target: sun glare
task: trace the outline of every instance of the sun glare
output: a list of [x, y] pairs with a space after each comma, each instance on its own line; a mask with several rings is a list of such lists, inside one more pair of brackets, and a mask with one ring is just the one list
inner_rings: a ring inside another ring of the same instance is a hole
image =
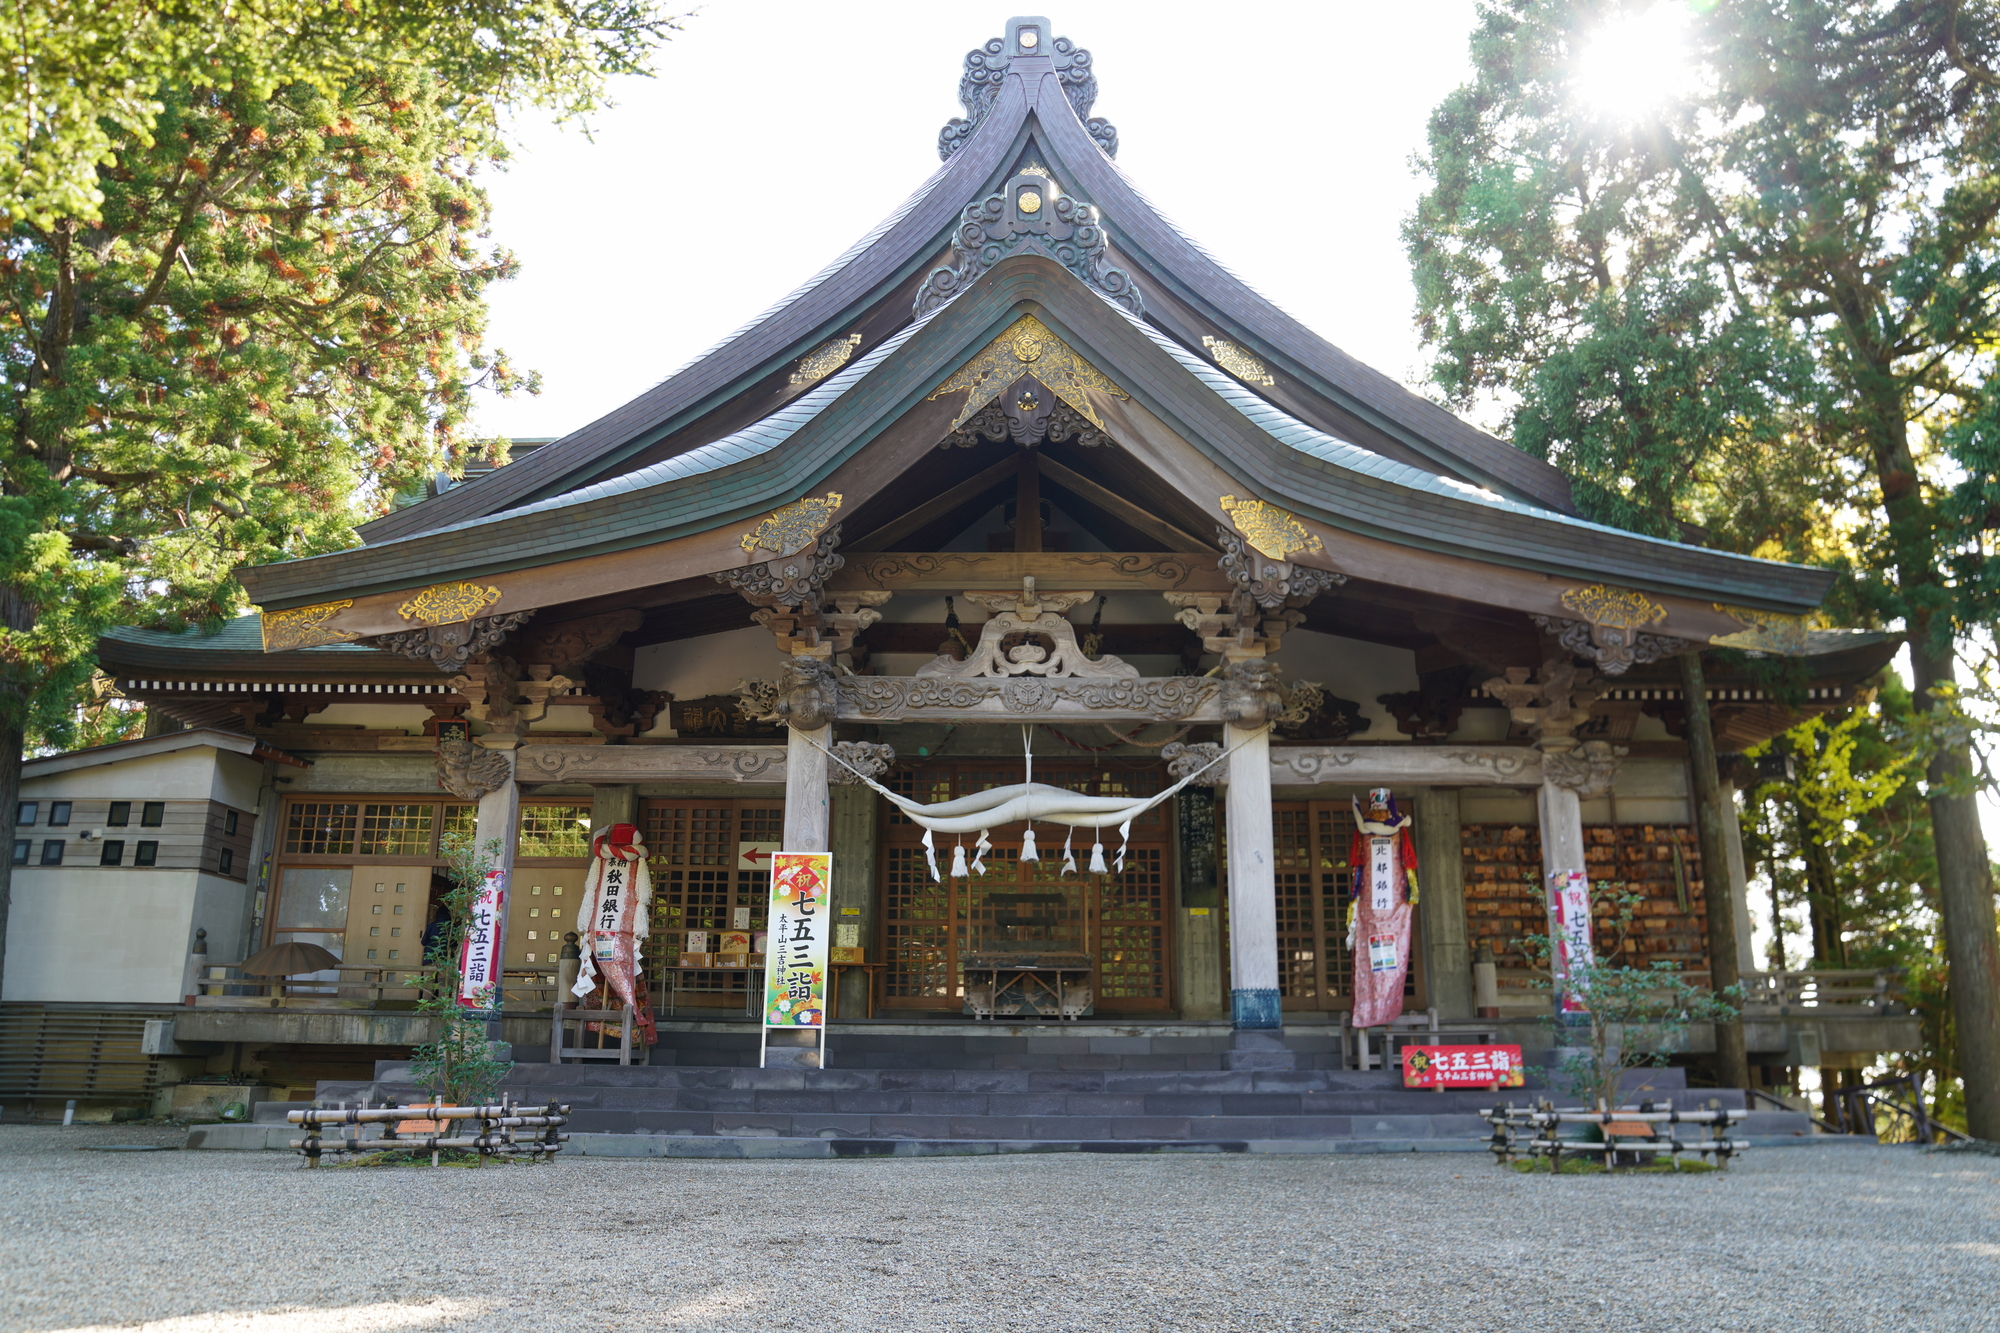
[[1581, 103], [1601, 114], [1630, 120], [1651, 113], [1687, 88], [1691, 71], [1687, 52], [1687, 11], [1679, 4], [1661, 3], [1646, 11], [1615, 18], [1583, 41], [1575, 61], [1573, 87]]

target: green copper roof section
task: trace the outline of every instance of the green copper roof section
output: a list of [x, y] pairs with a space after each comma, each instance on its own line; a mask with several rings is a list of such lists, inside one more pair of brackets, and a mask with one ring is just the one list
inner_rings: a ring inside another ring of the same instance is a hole
[[1046, 257], [1023, 253], [1006, 259], [975, 287], [763, 420], [713, 444], [590, 487], [399, 542], [245, 571], [245, 582], [266, 608], [410, 587], [445, 576], [476, 577], [703, 532], [751, 517], [812, 487], [862, 448], [1028, 307], [1250, 492], [1339, 528], [1397, 543], [1567, 578], [1604, 579], [1656, 591], [1798, 610], [1817, 604], [1832, 574], [1653, 539], [1573, 518], [1403, 464], [1316, 430], [1250, 392], [1147, 324], [1108, 303]]

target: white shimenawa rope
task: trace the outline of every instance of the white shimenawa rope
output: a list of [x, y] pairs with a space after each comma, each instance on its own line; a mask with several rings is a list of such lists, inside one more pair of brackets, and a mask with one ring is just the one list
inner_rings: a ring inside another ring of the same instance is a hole
[[[1122, 838], [1112, 866], [1107, 866], [1101, 839], [1093, 844], [1089, 870], [1093, 873], [1122, 873], [1131, 822], [1173, 796], [1242, 745], [1229, 747], [1155, 796], [1139, 799], [1087, 796], [1033, 781], [1000, 787], [948, 801], [925, 805], [893, 792], [856, 767], [830, 747], [810, 742], [926, 830], [924, 840], [927, 862], [935, 882], [943, 879], [937, 864], [933, 834], [977, 832], [981, 835], [974, 863], [983, 875], [983, 852], [990, 847], [987, 831], [1010, 823], [1037, 820], [1099, 830], [1117, 825]], [[951, 873], [956, 878], [968, 874], [962, 843], [956, 850]], [[1075, 873], [1075, 860], [1066, 838], [1062, 874]], [[1250, 737], [1268, 730], [1268, 724]]]

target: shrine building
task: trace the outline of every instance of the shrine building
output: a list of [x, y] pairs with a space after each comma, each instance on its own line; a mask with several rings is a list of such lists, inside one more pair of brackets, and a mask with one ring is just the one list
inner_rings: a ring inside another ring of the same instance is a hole
[[[742, 1030], [750, 971], [724, 937], [761, 930], [771, 851], [830, 850], [838, 959], [830, 1047], [870, 1034], [868, 1050], [984, 1026], [1071, 1020], [1085, 1033], [1272, 1034], [1353, 1060], [1350, 848], [1356, 797], [1387, 786], [1410, 821], [1420, 878], [1401, 1008], [1425, 1024], [1540, 1046], [1548, 1006], [1517, 941], [1545, 929], [1547, 875], [1575, 869], [1644, 897], [1627, 953], [1710, 979], [1706, 892], [1720, 878], [1734, 903], [1737, 970], [1752, 990], [1751, 1064], [1861, 1063], [1915, 1040], [1886, 980], [1869, 1003], [1820, 1008], [1753, 956], [1740, 841], [1724, 865], [1704, 865], [1694, 832], [1679, 655], [1705, 651], [1716, 744], [1725, 761], [1818, 710], [1848, 706], [1896, 650], [1883, 635], [1812, 628], [1833, 573], [1635, 535], [1582, 519], [1564, 475], [1346, 355], [1244, 284], [1156, 210], [1120, 170], [1091, 57], [1036, 16], [968, 54], [936, 171], [903, 205], [777, 306], [617, 411], [364, 525], [358, 548], [242, 571], [259, 611], [212, 635], [118, 629], [101, 642], [102, 667], [123, 693], [265, 765], [237, 874], [174, 920], [219, 969], [283, 940], [319, 943], [342, 961], [316, 991], [197, 985], [159, 996], [182, 1044], [315, 1071], [407, 1050], [413, 1030], [396, 970], [417, 963], [443, 832], [464, 828], [497, 845], [513, 885], [504, 932], [509, 1037], [533, 1061], [594, 828], [637, 824], [648, 848], [655, 897], [645, 959], [663, 1047], [685, 1066]], [[1124, 830], [1037, 825], [1038, 859], [1021, 859], [1026, 823], [934, 840], [861, 778], [928, 804], [1028, 780], [1095, 797], [1145, 797], [1197, 776]], [[1022, 942], [1084, 960], [1069, 1010], [1000, 1006], [966, 961]], [[91, 824], [117, 784], [100, 775], [71, 817]], [[111, 930], [103, 897], [76, 907], [77, 929]]]

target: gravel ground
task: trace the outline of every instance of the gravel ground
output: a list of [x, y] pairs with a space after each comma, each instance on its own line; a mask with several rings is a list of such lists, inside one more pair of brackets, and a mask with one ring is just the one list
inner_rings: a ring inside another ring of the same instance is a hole
[[101, 1327], [287, 1333], [358, 1330], [831, 1330], [1447, 1329], [1451, 1330], [2000, 1329], [2000, 1157], [1841, 1146], [1753, 1151], [1724, 1174], [1676, 1177], [1527, 1177], [1463, 1155], [1303, 1157], [1077, 1155], [789, 1162], [580, 1159], [545, 1166], [301, 1171], [289, 1154], [80, 1151], [113, 1143], [178, 1142], [168, 1130], [0, 1126], [0, 1329], [46, 1331]]

